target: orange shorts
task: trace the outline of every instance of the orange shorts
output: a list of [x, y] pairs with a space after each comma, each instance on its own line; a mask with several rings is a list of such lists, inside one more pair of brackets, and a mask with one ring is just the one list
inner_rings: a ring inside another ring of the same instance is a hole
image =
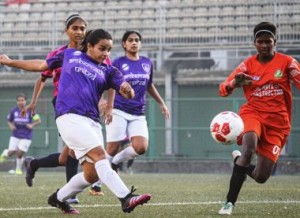
[[269, 159], [275, 163], [276, 163], [282, 149], [286, 143], [286, 142], [288, 135], [277, 129], [271, 128], [267, 125], [265, 125], [261, 122], [261, 118], [260, 116], [256, 116], [252, 114], [251, 116], [244, 116], [242, 117], [244, 122], [244, 130], [243, 134], [247, 132], [251, 132], [254, 131], [257, 135], [259, 138], [258, 144], [256, 148], [256, 152], [261, 155]]

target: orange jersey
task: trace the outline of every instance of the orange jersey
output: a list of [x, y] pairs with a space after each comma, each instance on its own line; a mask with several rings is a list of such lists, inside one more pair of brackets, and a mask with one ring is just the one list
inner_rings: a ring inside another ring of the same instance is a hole
[[[251, 113], [256, 114], [260, 114], [264, 124], [268, 124], [269, 127], [282, 130], [285, 134], [289, 134], [291, 122], [292, 95], [291, 90], [291, 79], [299, 90], [300, 88], [300, 66], [298, 62], [290, 56], [275, 52], [274, 58], [269, 63], [260, 63], [257, 59], [258, 55], [251, 56], [239, 65], [229, 76], [224, 82], [220, 84], [219, 91], [221, 96], [227, 96], [231, 93], [226, 90], [226, 86], [232, 81], [237, 73], [245, 73], [251, 76], [253, 81], [251, 85], [247, 85], [243, 86], [244, 95], [247, 101], [240, 109], [240, 114], [251, 116]], [[271, 116], [264, 116], [268, 114]]]

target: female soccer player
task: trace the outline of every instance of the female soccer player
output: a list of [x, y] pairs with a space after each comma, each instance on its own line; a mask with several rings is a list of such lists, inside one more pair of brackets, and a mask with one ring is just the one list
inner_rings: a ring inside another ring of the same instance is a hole
[[101, 63], [107, 58], [112, 47], [112, 38], [109, 33], [101, 29], [97, 29], [89, 33], [83, 43], [83, 47], [81, 51], [69, 48], [46, 61], [19, 61], [11, 60], [5, 55], [0, 56], [0, 62], [10, 66], [17, 67], [26, 70], [31, 70], [38, 65], [41, 70], [54, 69], [58, 66], [62, 66], [62, 71], [55, 109], [57, 127], [63, 139], [70, 149], [74, 150], [76, 156], [79, 160], [82, 166], [83, 172], [77, 174], [64, 186], [49, 197], [48, 202], [51, 206], [61, 209], [64, 213], [73, 214], [78, 214], [79, 212], [68, 204], [65, 200], [80, 192], [92, 183], [98, 181], [99, 177], [120, 200], [124, 212], [130, 212], [137, 206], [150, 200], [151, 194], [133, 195], [134, 188], [130, 192], [116, 172], [112, 170], [109, 162], [106, 158], [101, 127], [99, 120], [99, 113], [98, 104], [104, 90], [111, 88], [115, 89], [125, 98], [134, 98], [134, 92], [130, 85], [124, 79], [121, 73], [115, 68]]
[[[137, 31], [126, 31], [122, 38], [122, 45], [125, 51], [125, 56], [120, 57], [113, 61], [113, 66], [117, 67], [122, 73], [127, 82], [131, 85], [135, 92], [135, 98], [128, 100], [121, 95], [116, 93], [114, 104], [108, 102], [108, 107], [113, 107], [113, 121], [108, 125], [106, 125], [107, 141], [107, 150], [108, 156], [112, 161], [112, 165], [113, 169], [117, 170], [119, 164], [123, 162], [134, 158], [146, 152], [148, 145], [148, 130], [145, 116], [146, 102], [146, 96], [147, 92], [153, 97], [160, 106], [163, 113], [168, 120], [170, 115], [168, 109], [153, 83], [152, 84], [153, 70], [153, 66], [150, 59], [139, 55], [142, 37]], [[128, 137], [132, 144], [118, 153], [122, 140], [127, 137]]]
[[[78, 160], [74, 156], [74, 155], [66, 145], [61, 153], [54, 153], [44, 157], [36, 159], [28, 156], [25, 160], [26, 172], [26, 182], [29, 187], [33, 186], [33, 181], [36, 172], [39, 168], [48, 167], [66, 166], [66, 176], [67, 182], [75, 175], [77, 174], [78, 164]], [[63, 51], [67, 48], [75, 48], [79, 49], [81, 47], [81, 43], [84, 38], [86, 33], [87, 23], [79, 14], [72, 14], [66, 19], [65, 24], [65, 32], [69, 40], [67, 45], [64, 45], [54, 50], [48, 54], [46, 59], [50, 58]], [[26, 106], [25, 111], [29, 109], [34, 112], [39, 96], [43, 89], [45, 85], [47, 78], [53, 78], [54, 92], [53, 94], [54, 96], [52, 101], [55, 108], [56, 97], [58, 93], [58, 87], [61, 71], [60, 67], [56, 69], [43, 71], [40, 78], [36, 81], [30, 105]], [[104, 195], [101, 191], [101, 187], [92, 186], [90, 192], [95, 195]], [[79, 200], [74, 196], [67, 201], [70, 203], [79, 203]], [[106, 63], [110, 63], [109, 57], [106, 61]]]
[[9, 142], [9, 147], [3, 151], [0, 157], [0, 162], [4, 161], [7, 157], [11, 157], [12, 155], [16, 154], [17, 158], [16, 159], [16, 168], [15, 172], [18, 176], [22, 174], [22, 170], [23, 160], [31, 144], [32, 140], [32, 132], [34, 127], [41, 123], [41, 120], [38, 114], [34, 114], [34, 116], [31, 116], [31, 111], [28, 111], [24, 116], [20, 116], [22, 110], [26, 105], [26, 98], [25, 94], [21, 93], [16, 96], [17, 106], [12, 108], [7, 117], [7, 121], [8, 125], [12, 132]]
[[[220, 209], [219, 214], [232, 214], [233, 208], [237, 200], [239, 193], [247, 175], [254, 179], [257, 183], [262, 183], [266, 182], [272, 173], [275, 164], [281, 151], [285, 144], [291, 128], [291, 115], [292, 101], [291, 84], [290, 79], [300, 90], [300, 67], [298, 62], [293, 58], [275, 51], [276, 39], [276, 27], [271, 23], [267, 22], [263, 22], [256, 25], [254, 29], [254, 45], [257, 50], [257, 54], [250, 57], [241, 63], [219, 87], [220, 95], [224, 97], [230, 95], [235, 88], [242, 87], [247, 101], [240, 109], [240, 115], [244, 122], [245, 127], [242, 139], [242, 152], [237, 151], [233, 151], [234, 166], [226, 202], [224, 206]], [[257, 156], [256, 166], [250, 164], [255, 152]]]

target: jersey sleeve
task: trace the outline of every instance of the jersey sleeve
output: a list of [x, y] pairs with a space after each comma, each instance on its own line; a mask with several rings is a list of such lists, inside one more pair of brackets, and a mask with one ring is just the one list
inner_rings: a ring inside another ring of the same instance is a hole
[[52, 70], [62, 67], [64, 56], [65, 50], [64, 50], [60, 52], [51, 57], [47, 58], [46, 61], [49, 69]]
[[14, 116], [13, 111], [9, 111], [11, 112], [7, 115], [7, 121], [9, 122], [13, 122], [14, 120]]
[[150, 77], [149, 79], [148, 86], [150, 86], [153, 82], [153, 64], [151, 63]]
[[292, 60], [288, 67], [290, 77], [298, 89], [300, 89], [300, 66], [298, 61], [294, 59], [292, 59]]
[[108, 68], [109, 74], [108, 82], [110, 87], [114, 89], [115, 89], [118, 93], [121, 85], [125, 80], [121, 72], [115, 67], [112, 66]]
[[226, 87], [230, 85], [231, 82], [234, 78], [236, 74], [241, 73], [241, 72], [246, 73], [247, 71], [246, 63], [244, 62], [243, 62], [233, 71], [232, 71], [230, 75], [226, 78], [224, 82], [222, 82], [219, 86], [219, 95], [223, 97], [225, 97], [231, 94], [233, 90], [233, 88], [230, 92]]

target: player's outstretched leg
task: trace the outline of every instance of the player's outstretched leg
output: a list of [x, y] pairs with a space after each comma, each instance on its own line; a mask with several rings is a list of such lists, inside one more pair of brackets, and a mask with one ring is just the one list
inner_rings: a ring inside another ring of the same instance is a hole
[[51, 168], [61, 166], [60, 162], [59, 164], [59, 159], [60, 153], [54, 153], [47, 156], [40, 158], [36, 159], [32, 157], [26, 157], [24, 162], [26, 169], [26, 182], [29, 187], [30, 187], [33, 185], [33, 181], [36, 171], [40, 168]]
[[239, 193], [246, 178], [247, 168], [248, 167], [243, 167], [236, 164], [237, 159], [241, 156], [241, 152], [237, 150], [236, 150], [232, 152], [232, 157], [234, 162], [234, 166], [232, 174], [230, 181], [229, 190], [227, 196], [227, 200], [218, 213], [221, 215], [231, 215], [233, 211], [234, 205], [237, 199]]

